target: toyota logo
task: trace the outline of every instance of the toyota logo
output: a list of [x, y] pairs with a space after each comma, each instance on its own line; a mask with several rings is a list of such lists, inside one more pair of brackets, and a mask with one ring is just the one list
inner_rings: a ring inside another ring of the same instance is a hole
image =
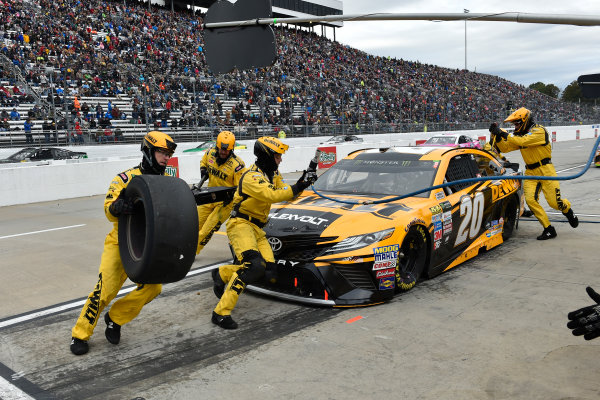
[[271, 247], [274, 252], [278, 252], [282, 247], [283, 246], [282, 241], [278, 238], [274, 237], [270, 237], [269, 236], [268, 241]]

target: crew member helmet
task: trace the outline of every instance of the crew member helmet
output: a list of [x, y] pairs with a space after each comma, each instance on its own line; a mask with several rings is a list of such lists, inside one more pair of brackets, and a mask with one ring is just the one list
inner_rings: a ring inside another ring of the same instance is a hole
[[235, 145], [235, 137], [233, 133], [229, 131], [221, 131], [217, 137], [216, 143], [216, 147], [217, 149], [228, 150], [230, 151], [234, 149]]
[[267, 137], [262, 137], [256, 140], [254, 147], [254, 154], [257, 158], [257, 164], [263, 171], [269, 175], [272, 175], [277, 170], [278, 166], [274, 159], [275, 154], [283, 154], [288, 150], [289, 146], [283, 143], [278, 138], [266, 136]]
[[159, 131], [151, 131], [145, 135], [141, 145], [141, 150], [143, 154], [142, 167], [149, 173], [163, 175], [166, 168], [166, 166], [161, 166], [156, 160], [155, 155], [156, 149], [162, 149], [172, 155], [176, 149], [177, 145], [169, 135]]
[[515, 111], [504, 120], [504, 122], [510, 122], [514, 124], [515, 129], [514, 133], [518, 135], [523, 134], [529, 131], [529, 129], [533, 123], [530, 110], [524, 107], [521, 107]]

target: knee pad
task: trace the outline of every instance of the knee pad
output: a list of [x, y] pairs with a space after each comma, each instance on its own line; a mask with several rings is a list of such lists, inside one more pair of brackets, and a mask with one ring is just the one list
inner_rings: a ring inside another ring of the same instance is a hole
[[242, 253], [242, 264], [244, 267], [238, 273], [239, 278], [246, 284], [255, 282], [259, 280], [264, 276], [266, 267], [266, 263], [262, 256], [258, 251], [254, 250], [249, 250]]

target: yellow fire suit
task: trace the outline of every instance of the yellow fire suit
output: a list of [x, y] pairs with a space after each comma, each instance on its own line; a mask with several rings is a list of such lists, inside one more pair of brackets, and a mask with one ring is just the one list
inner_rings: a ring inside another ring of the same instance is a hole
[[[99, 278], [95, 287], [89, 295], [85, 304], [75, 325], [72, 329], [72, 337], [87, 341], [92, 335], [100, 315], [103, 310], [116, 296], [127, 278], [120, 256], [118, 241], [118, 218], [111, 214], [109, 210], [110, 205], [116, 200], [123, 189], [127, 187], [133, 177], [142, 174], [140, 168], [136, 167], [120, 173], [112, 180], [104, 202], [104, 211], [108, 220], [113, 223], [113, 228], [106, 237], [99, 269]], [[137, 288], [115, 302], [109, 310], [109, 314], [112, 321], [119, 325], [123, 325], [134, 319], [139, 313], [144, 305], [148, 303], [161, 293], [162, 284], [138, 284]]]
[[[218, 164], [218, 150], [213, 148], [205, 152], [201, 162], [201, 169], [205, 169], [209, 175], [208, 187], [222, 186], [233, 187], [237, 186], [242, 175], [246, 171], [244, 162], [232, 152], [228, 159], [221, 165]], [[229, 217], [233, 204], [231, 203], [224, 205], [223, 202], [219, 202], [201, 205], [197, 207], [199, 227], [199, 234], [196, 254], [200, 253], [202, 249], [210, 240], [215, 232], [219, 230], [223, 222]]]
[[[547, 130], [542, 125], [536, 124], [530, 128], [529, 132], [521, 136], [513, 135], [509, 135], [506, 140], [497, 139], [496, 146], [503, 152], [508, 152], [520, 149], [524, 161], [526, 165], [525, 175], [536, 176], [557, 176], [555, 169], [551, 161], [551, 144]], [[558, 181], [541, 180], [524, 180], [523, 187], [527, 204], [530, 209], [545, 229], [551, 224], [547, 215], [539, 201], [540, 192], [543, 192], [547, 202], [551, 207], [566, 214], [571, 209], [571, 203], [566, 199], [561, 197], [560, 187]]]
[[276, 170], [272, 184], [266, 175], [256, 165], [252, 165], [250, 169], [243, 175], [240, 181], [232, 203], [233, 207], [232, 215], [226, 224], [228, 236], [237, 258], [243, 265], [226, 265], [219, 268], [219, 274], [221, 278], [227, 285], [221, 298], [214, 311], [221, 316], [230, 315], [247, 283], [240, 276], [244, 270], [257, 267], [249, 259], [248, 254], [252, 253], [261, 258], [260, 262], [263, 275], [266, 263], [274, 263], [274, 255], [262, 229], [268, 218], [271, 204], [287, 200], [291, 200], [294, 196], [291, 186], [284, 184], [280, 174]]

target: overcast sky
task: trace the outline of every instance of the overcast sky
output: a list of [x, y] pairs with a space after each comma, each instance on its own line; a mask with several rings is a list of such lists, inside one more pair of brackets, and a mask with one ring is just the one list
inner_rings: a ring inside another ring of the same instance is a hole
[[[467, 68], [472, 71], [496, 75], [527, 86], [538, 81], [548, 84], [553, 83], [562, 90], [581, 74], [600, 73], [600, 27], [583, 27], [567, 25], [549, 25], [508, 22], [489, 22], [473, 21], [467, 23]], [[441, 22], [417, 21], [384, 21], [380, 22], [345, 22], [343, 28], [336, 30], [336, 40], [375, 55], [388, 56], [451, 68], [465, 68], [465, 25], [463, 21]], [[464, 8], [473, 13], [517, 12], [555, 14], [600, 15], [600, 0], [501, 0], [458, 1], [438, 0], [343, 0], [344, 14], [389, 13], [463, 13]], [[332, 37], [332, 31], [327, 30], [328, 37]]]

